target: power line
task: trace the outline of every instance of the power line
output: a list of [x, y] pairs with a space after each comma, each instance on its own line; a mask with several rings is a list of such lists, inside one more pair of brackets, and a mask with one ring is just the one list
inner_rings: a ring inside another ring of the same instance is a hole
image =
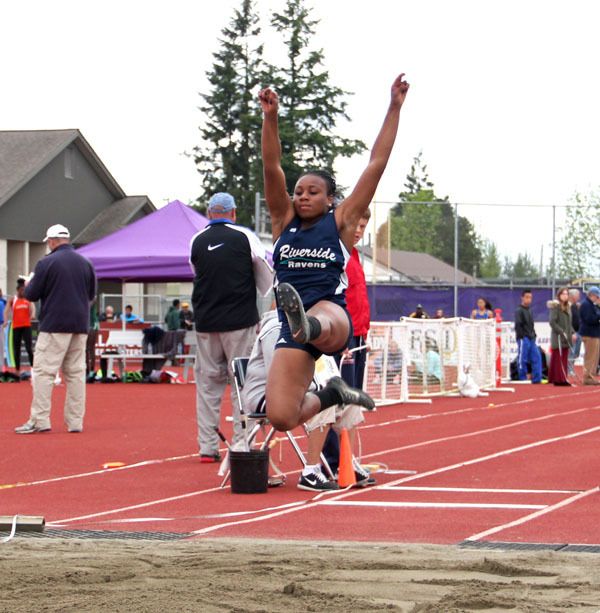
[[473, 203], [449, 201], [387, 201], [375, 200], [371, 203], [375, 205], [381, 204], [397, 206], [395, 205], [422, 205], [445, 204], [461, 206], [472, 206], [495, 207], [514, 207], [547, 208], [585, 208], [591, 206], [586, 204], [534, 204], [498, 203]]

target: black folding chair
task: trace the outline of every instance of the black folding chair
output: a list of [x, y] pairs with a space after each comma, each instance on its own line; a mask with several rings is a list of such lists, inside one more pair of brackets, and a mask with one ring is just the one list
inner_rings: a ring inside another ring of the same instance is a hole
[[[249, 357], [237, 357], [232, 360], [232, 370], [234, 377], [234, 387], [240, 411], [243, 427], [246, 431], [246, 438], [249, 449], [253, 445], [259, 432], [263, 431], [265, 436], [260, 449], [266, 449], [277, 432], [270, 424], [266, 415], [266, 405], [264, 399], [259, 407], [254, 407], [253, 411], [247, 412], [242, 402], [241, 394], [245, 381]], [[306, 457], [300, 448], [292, 431], [286, 431], [285, 434], [303, 467], [307, 465]], [[333, 473], [323, 454], [321, 454], [321, 461], [330, 478], [334, 477]], [[225, 486], [229, 479], [230, 473], [229, 468], [220, 487]], [[228, 458], [229, 449], [225, 457]]]

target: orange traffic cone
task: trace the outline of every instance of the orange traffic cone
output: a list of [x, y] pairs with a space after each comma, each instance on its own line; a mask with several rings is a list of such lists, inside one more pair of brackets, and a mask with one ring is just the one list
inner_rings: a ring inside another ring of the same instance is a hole
[[340, 455], [338, 475], [338, 484], [342, 489], [356, 484], [356, 478], [352, 458], [352, 452], [350, 444], [349, 435], [347, 429], [342, 429], [340, 441]]

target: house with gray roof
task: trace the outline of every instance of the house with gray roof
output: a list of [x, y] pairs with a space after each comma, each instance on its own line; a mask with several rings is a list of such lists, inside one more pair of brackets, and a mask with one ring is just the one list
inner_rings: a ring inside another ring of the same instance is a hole
[[0, 131], [0, 287], [7, 293], [13, 292], [18, 275], [30, 272], [47, 251], [43, 241], [48, 226], [59, 223], [69, 227], [73, 243], [79, 246], [103, 237], [156, 210], [147, 196], [127, 196], [78, 129], [61, 130]]
[[[383, 282], [439, 284], [453, 284], [455, 279], [455, 268], [430, 254], [392, 249], [377, 249], [377, 257], [375, 258], [371, 247], [366, 246], [357, 248], [362, 256], [367, 281], [373, 282], [373, 274], [376, 281]], [[463, 271], [457, 269], [457, 282], [461, 285], [481, 285], [483, 282]]]

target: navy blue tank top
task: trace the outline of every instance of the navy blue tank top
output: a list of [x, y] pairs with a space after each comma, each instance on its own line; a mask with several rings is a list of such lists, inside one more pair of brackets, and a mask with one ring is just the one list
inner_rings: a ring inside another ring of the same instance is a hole
[[329, 300], [345, 307], [345, 291], [348, 284], [345, 271], [350, 255], [340, 239], [333, 211], [324, 216], [311, 227], [301, 228], [302, 221], [297, 215], [284, 230], [275, 244], [273, 259], [276, 276], [275, 285], [285, 282], [291, 284], [298, 292], [306, 309], [321, 300]]

